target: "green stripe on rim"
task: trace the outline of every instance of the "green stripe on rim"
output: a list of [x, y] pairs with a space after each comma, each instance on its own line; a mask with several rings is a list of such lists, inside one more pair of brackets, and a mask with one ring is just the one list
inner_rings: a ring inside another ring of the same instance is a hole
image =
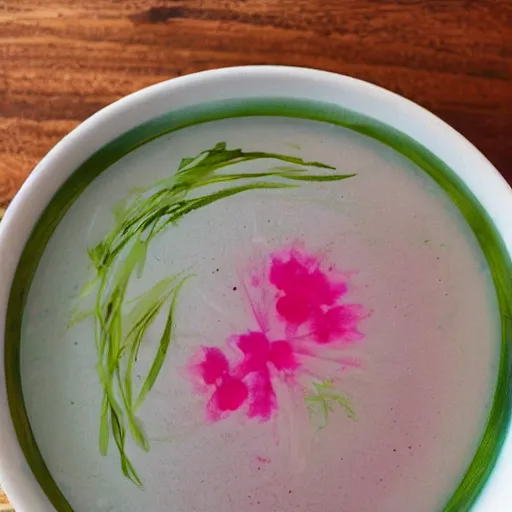
[[5, 368], [7, 393], [12, 420], [23, 452], [38, 482], [58, 512], [73, 512], [72, 508], [53, 479], [43, 459], [32, 432], [23, 397], [20, 367], [20, 349], [22, 318], [31, 282], [48, 241], [64, 215], [84, 190], [95, 178], [128, 153], [163, 135], [189, 126], [222, 119], [256, 116], [279, 116], [312, 120], [341, 126], [375, 139], [399, 152], [417, 165], [439, 184], [458, 208], [470, 226], [486, 258], [493, 280], [498, 300], [501, 324], [501, 351], [499, 368], [493, 402], [483, 435], [473, 459], [448, 503], [443, 508], [443, 512], [463, 512], [469, 510], [485, 485], [493, 469], [508, 430], [511, 408], [512, 365], [510, 346], [512, 339], [512, 262], [501, 238], [488, 215], [472, 193], [456, 174], [432, 153], [408, 136], [378, 121], [330, 104], [309, 101], [276, 98], [228, 101], [191, 107], [167, 114], [139, 126], [125, 133], [96, 152], [76, 170], [54, 196], [36, 224], [24, 249], [14, 277], [8, 305], [5, 339]]

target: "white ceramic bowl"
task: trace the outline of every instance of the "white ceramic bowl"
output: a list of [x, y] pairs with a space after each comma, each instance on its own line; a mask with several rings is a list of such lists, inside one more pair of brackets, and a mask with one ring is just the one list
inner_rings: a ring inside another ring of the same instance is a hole
[[[128, 96], [92, 116], [57, 144], [37, 166], [10, 205], [0, 226], [0, 333], [4, 341], [6, 311], [12, 279], [21, 253], [35, 223], [56, 191], [75, 170], [94, 152], [123, 133], [166, 112], [205, 102], [242, 98], [286, 97], [326, 102], [347, 108], [378, 120], [410, 136], [441, 159], [466, 185], [486, 211], [503, 239], [507, 252], [512, 255], [512, 193], [507, 183], [483, 155], [462, 136], [428, 111], [397, 95], [378, 87], [349, 77], [308, 69], [263, 66], [224, 69], [194, 74], [158, 84]], [[49, 500], [36, 481], [20, 447], [10, 414], [5, 383], [4, 352], [2, 352], [0, 400], [0, 480], [18, 512], [36, 512], [53, 510]], [[508, 432], [491, 475], [473, 507], [476, 512], [510, 511], [512, 502], [512, 434]]]

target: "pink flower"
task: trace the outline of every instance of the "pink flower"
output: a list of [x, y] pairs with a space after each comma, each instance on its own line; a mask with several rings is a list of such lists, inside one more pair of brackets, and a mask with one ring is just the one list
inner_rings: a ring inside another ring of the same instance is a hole
[[[346, 282], [334, 273], [331, 266], [326, 273], [317, 258], [295, 248], [271, 254], [266, 264], [256, 267], [250, 274], [250, 285], [247, 289], [249, 306], [259, 327], [255, 330], [232, 336], [228, 345], [234, 354], [232, 364], [220, 348], [202, 347], [200, 364], [194, 365], [194, 373], [199, 376], [206, 393], [210, 395], [207, 405], [207, 413], [211, 420], [219, 420], [234, 411], [246, 407], [248, 417], [267, 421], [277, 409], [277, 399], [274, 387], [275, 379], [281, 379], [289, 385], [295, 385], [299, 372], [309, 373], [303, 355], [307, 354], [310, 358], [321, 357], [322, 346], [337, 342], [352, 342], [362, 339], [363, 335], [358, 330], [358, 323], [366, 316], [363, 308], [359, 305], [341, 302], [347, 291]], [[353, 366], [345, 364], [346, 359], [339, 357], [339, 370]]]
[[270, 342], [262, 332], [252, 331], [235, 337], [235, 343], [242, 355], [242, 360], [232, 368], [225, 354], [221, 349], [214, 347], [201, 347], [200, 362], [192, 366], [193, 373], [197, 374], [206, 388], [206, 394], [213, 390], [207, 405], [208, 417], [214, 421], [222, 418], [227, 414], [241, 408], [244, 404], [248, 404], [248, 417], [252, 418], [257, 417], [263, 420], [268, 420], [276, 407], [276, 398], [271, 375], [278, 372], [291, 372], [297, 369], [299, 365], [295, 357], [290, 343], [284, 340]]
[[276, 310], [278, 314], [286, 323], [288, 332], [296, 332], [299, 326], [306, 324], [310, 330], [310, 335], [313, 340], [323, 344], [338, 341], [353, 341], [361, 339], [362, 335], [357, 330], [357, 324], [364, 316], [361, 306], [350, 304], [339, 304], [339, 300], [347, 293], [346, 283], [339, 280], [335, 280], [320, 268], [320, 262], [315, 258], [296, 249], [272, 256], [269, 277], [270, 282], [279, 290], [276, 303]]
[[307, 322], [325, 306], [331, 306], [348, 291], [345, 283], [336, 283], [321, 271], [319, 261], [315, 258], [293, 249], [284, 253], [272, 256], [269, 280], [279, 291], [276, 306], [277, 313], [287, 322], [293, 325], [299, 326]]

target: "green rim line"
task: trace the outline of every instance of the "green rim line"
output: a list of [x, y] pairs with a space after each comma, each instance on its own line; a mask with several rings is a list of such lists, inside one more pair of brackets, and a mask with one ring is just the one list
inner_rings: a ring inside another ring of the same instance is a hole
[[53, 197], [37, 222], [21, 255], [11, 289], [7, 312], [5, 338], [5, 363], [6, 385], [10, 412], [21, 448], [36, 479], [50, 501], [58, 512], [73, 512], [73, 509], [52, 477], [38, 447], [29, 421], [23, 396], [20, 363], [20, 351], [22, 318], [30, 286], [45, 248], [56, 227], [79, 196], [94, 179], [127, 154], [158, 137], [190, 126], [223, 119], [257, 116], [276, 116], [317, 121], [347, 128], [381, 142], [402, 154], [425, 172], [439, 185], [458, 208], [475, 235], [490, 269], [498, 301], [501, 325], [501, 353], [496, 385], [490, 413], [479, 445], [470, 464], [451, 498], [443, 508], [443, 512], [462, 512], [470, 510], [486, 483], [494, 467], [508, 430], [511, 410], [512, 363], [510, 347], [512, 340], [512, 262], [500, 236], [488, 215], [473, 194], [456, 174], [436, 156], [410, 137], [399, 131], [373, 119], [328, 103], [280, 98], [268, 99], [248, 99], [205, 104], [171, 112], [138, 126], [105, 145], [80, 165]]

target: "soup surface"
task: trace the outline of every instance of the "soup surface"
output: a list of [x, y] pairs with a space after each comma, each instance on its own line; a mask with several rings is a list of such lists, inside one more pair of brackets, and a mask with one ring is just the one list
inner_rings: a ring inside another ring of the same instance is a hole
[[378, 142], [344, 128], [318, 122], [277, 117], [253, 117], [208, 122], [165, 135], [128, 154], [93, 181], [64, 216], [44, 252], [30, 290], [22, 324], [21, 367], [24, 398], [35, 438], [52, 476], [75, 511], [171, 510], [176, 512], [287, 511], [321, 512], [432, 511], [443, 508], [467, 470], [482, 436], [494, 392], [500, 345], [499, 312], [489, 269], [472, 231], [438, 184], [403, 156]]

